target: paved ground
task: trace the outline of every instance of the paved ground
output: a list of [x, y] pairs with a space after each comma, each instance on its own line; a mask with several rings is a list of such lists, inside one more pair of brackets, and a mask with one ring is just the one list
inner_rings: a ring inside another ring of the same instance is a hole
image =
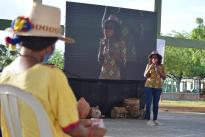
[[108, 131], [107, 132], [106, 137], [205, 137], [205, 114], [203, 113], [178, 113], [164, 112], [160, 112], [159, 115], [159, 121], [164, 125], [158, 126], [149, 126], [147, 125], [145, 120], [127, 119], [105, 119], [105, 125]]

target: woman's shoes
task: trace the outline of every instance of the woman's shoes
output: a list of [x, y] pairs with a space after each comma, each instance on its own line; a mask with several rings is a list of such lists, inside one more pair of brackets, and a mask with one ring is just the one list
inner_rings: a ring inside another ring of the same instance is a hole
[[152, 121], [154, 122], [156, 126], [163, 125], [157, 120]]
[[162, 124], [158, 121], [156, 120], [155, 120], [149, 120], [147, 123], [147, 125], [152, 126], [158, 126]]
[[155, 124], [153, 120], [149, 120], [147, 123], [147, 125], [151, 126], [155, 126]]

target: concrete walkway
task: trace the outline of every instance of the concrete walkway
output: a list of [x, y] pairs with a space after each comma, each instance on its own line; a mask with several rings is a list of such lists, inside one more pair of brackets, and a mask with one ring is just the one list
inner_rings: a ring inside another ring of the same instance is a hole
[[106, 119], [104, 120], [107, 131], [106, 137], [205, 137], [205, 114], [203, 113], [176, 113], [164, 112], [160, 112], [159, 115], [159, 121], [163, 124], [159, 126], [149, 126], [146, 124], [146, 120], [126, 119]]

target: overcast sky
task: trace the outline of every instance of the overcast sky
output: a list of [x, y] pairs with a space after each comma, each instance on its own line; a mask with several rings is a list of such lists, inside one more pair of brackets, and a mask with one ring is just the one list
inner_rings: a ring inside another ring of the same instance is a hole
[[[184, 31], [189, 32], [195, 27], [196, 27], [195, 19], [198, 17], [205, 19], [205, 0], [162, 0], [162, 14], [161, 29], [161, 33], [165, 34], [169, 33], [173, 30], [180, 32]], [[75, 2], [88, 3], [95, 4], [112, 6], [119, 7], [135, 9], [151, 11], [154, 11], [154, 0], [69, 0]], [[18, 16], [20, 15], [24, 15], [24, 14], [29, 8], [32, 4], [33, 0], [1, 0], [0, 3], [0, 18], [3, 19], [13, 19]], [[66, 0], [43, 0], [43, 4], [46, 4], [56, 6], [60, 8], [61, 8], [61, 13], [62, 15], [61, 20], [61, 24], [64, 24], [65, 20], [65, 8]], [[0, 34], [0, 44], [2, 40], [4, 36], [3, 35], [1, 31]]]

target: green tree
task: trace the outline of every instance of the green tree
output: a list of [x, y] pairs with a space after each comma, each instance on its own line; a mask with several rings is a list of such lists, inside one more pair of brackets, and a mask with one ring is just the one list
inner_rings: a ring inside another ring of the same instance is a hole
[[198, 26], [192, 30], [191, 35], [191, 39], [200, 40], [204, 41], [205, 39], [205, 27], [203, 21], [203, 19], [201, 18], [196, 18], [196, 23]]
[[199, 26], [203, 26], [203, 19], [199, 17], [197, 19], [196, 17], [196, 22]]
[[177, 83], [177, 89], [179, 89], [179, 85], [181, 81], [182, 77], [194, 77], [198, 76], [203, 78], [204, 76], [205, 78], [205, 50], [200, 49], [188, 48], [178, 48], [170, 46], [167, 46], [165, 52], [165, 57], [164, 62], [165, 60], [165, 66], [167, 71], [171, 77], [175, 79]]
[[172, 32], [167, 34], [166, 36], [176, 37], [177, 38], [181, 38], [185, 39], [190, 38], [190, 34], [184, 31], [182, 32], [178, 32], [174, 30]]
[[6, 45], [0, 44], [0, 70], [1, 70], [6, 66], [12, 62], [17, 56], [18, 52], [17, 50], [13, 51], [9, 50], [9, 49]]
[[64, 67], [64, 57], [61, 51], [59, 50], [55, 50], [55, 51], [49, 60], [49, 64], [55, 64], [58, 68], [63, 69]]
[[171, 46], [167, 46], [165, 52], [165, 60], [164, 58], [166, 70], [171, 78], [175, 79], [176, 81], [177, 89], [179, 92], [179, 85], [181, 81], [183, 74], [185, 70], [184, 70], [186, 62], [183, 58], [183, 56], [186, 56], [182, 53], [184, 53], [184, 51], [182, 51], [179, 49]]
[[[201, 49], [189, 48], [179, 48], [168, 45], [170, 46], [166, 46], [165, 53], [165, 57], [164, 62], [165, 60], [165, 66], [169, 76], [173, 78], [177, 81], [177, 87], [179, 90], [179, 85], [181, 81], [182, 77], [199, 77], [204, 78], [205, 76], [205, 50]], [[205, 27], [203, 23], [203, 19], [199, 18], [196, 19], [197, 27], [193, 29], [191, 33], [184, 32], [180, 32], [172, 31], [173, 32], [167, 35], [169, 36], [173, 36], [173, 37], [189, 39], [200, 40], [205, 40]]]
[[[0, 44], [0, 71], [6, 66], [12, 62], [17, 56], [18, 54], [18, 50], [12, 51], [13, 50], [9, 50], [8, 46], [6, 46], [2, 44]], [[58, 68], [63, 69], [64, 67], [64, 57], [60, 50], [56, 50], [50, 59], [49, 58], [49, 63], [51, 64], [55, 64]]]

